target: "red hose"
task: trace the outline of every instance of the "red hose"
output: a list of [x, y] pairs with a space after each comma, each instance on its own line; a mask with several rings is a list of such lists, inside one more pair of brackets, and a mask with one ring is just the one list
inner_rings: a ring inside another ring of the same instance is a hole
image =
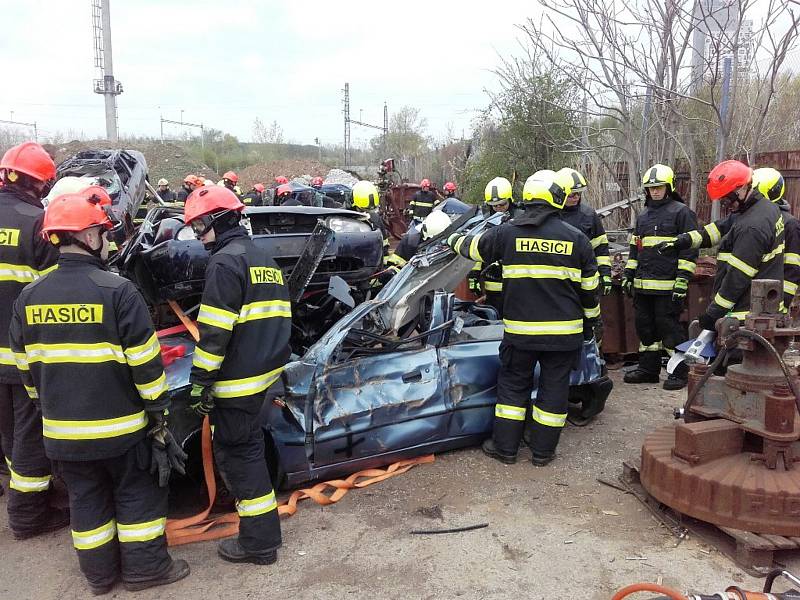
[[651, 583], [637, 583], [625, 587], [618, 591], [612, 598], [612, 600], [621, 600], [632, 594], [643, 591], [659, 593], [668, 597], [673, 600], [689, 600], [686, 596], [671, 588]]

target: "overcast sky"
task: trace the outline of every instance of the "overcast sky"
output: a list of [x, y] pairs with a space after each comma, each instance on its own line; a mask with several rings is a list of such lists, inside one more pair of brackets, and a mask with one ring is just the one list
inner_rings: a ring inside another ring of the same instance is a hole
[[[350, 82], [352, 118], [381, 125], [384, 99], [392, 112], [405, 104], [420, 108], [428, 123], [428, 134], [440, 137], [451, 123], [456, 134], [469, 133], [471, 120], [488, 102], [484, 89], [495, 81], [491, 71], [499, 63], [498, 54], [507, 55], [517, 49], [518, 25], [538, 6], [530, 0], [497, 0], [489, 5], [448, 0], [366, 1], [291, 0], [286, 2], [230, 0], [111, 0], [114, 74], [126, 90], [118, 99], [120, 134], [159, 135], [159, 117], [185, 120], [227, 131], [246, 141], [251, 140], [253, 120], [258, 117], [267, 124], [277, 120], [287, 140], [311, 144], [316, 136], [324, 143], [342, 143], [342, 90], [344, 82]], [[100, 75], [94, 64], [91, 0], [31, 0], [4, 5], [2, 20], [6, 25], [0, 38], [0, 51], [5, 71], [0, 103], [0, 118], [37, 123], [44, 137], [56, 131], [105, 136], [103, 97], [92, 92], [92, 80]], [[353, 125], [352, 132], [354, 146], [369, 139], [376, 133]], [[178, 128], [165, 125], [167, 134], [180, 134]]]

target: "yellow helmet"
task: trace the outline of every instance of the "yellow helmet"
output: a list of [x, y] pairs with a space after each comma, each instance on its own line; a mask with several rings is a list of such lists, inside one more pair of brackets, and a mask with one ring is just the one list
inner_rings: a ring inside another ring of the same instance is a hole
[[560, 171], [564, 171], [569, 174], [573, 181], [572, 189], [572, 193], [581, 193], [585, 191], [587, 187], [587, 181], [583, 175], [578, 171], [571, 168], [565, 167]]
[[545, 202], [558, 209], [562, 209], [565, 205], [567, 196], [571, 194], [573, 181], [571, 175], [563, 169], [557, 173], [550, 171], [553, 175], [548, 175], [547, 171], [539, 171], [526, 180], [523, 190], [523, 201], [527, 203], [539, 200]]
[[666, 184], [671, 192], [674, 188], [674, 171], [669, 167], [662, 164], [655, 164], [646, 171], [642, 181], [643, 188], [656, 187]]
[[783, 198], [785, 191], [785, 182], [781, 173], [775, 169], [766, 167], [755, 169], [752, 174], [752, 187], [756, 189], [772, 202], [778, 202]]
[[377, 187], [370, 181], [363, 180], [356, 183], [352, 189], [353, 199], [353, 205], [360, 210], [370, 210], [379, 207], [379, 193]]
[[486, 185], [484, 195], [485, 200], [488, 205], [492, 206], [512, 201], [512, 184], [505, 178], [501, 177], [497, 177], [493, 179]]

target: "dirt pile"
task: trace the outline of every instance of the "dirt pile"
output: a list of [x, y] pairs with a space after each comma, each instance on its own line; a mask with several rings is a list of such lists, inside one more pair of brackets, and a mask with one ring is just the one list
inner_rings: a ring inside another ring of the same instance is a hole
[[173, 189], [177, 189], [185, 175], [192, 173], [217, 180], [218, 176], [210, 167], [195, 160], [182, 147], [168, 141], [162, 145], [159, 141], [138, 143], [124, 142], [116, 144], [103, 140], [94, 141], [72, 141], [65, 144], [55, 145], [45, 145], [46, 149], [54, 155], [57, 164], [82, 151], [92, 149], [100, 149], [123, 148], [135, 150], [143, 153], [147, 162], [150, 181], [154, 184], [160, 178], [164, 177], [168, 179]]
[[242, 189], [249, 189], [254, 183], [262, 183], [268, 186], [273, 183], [275, 177], [281, 175], [286, 176], [289, 180], [298, 179], [310, 184], [311, 178], [315, 176], [324, 176], [330, 168], [315, 160], [307, 159], [282, 159], [250, 166], [238, 172], [239, 178], [239, 184]]

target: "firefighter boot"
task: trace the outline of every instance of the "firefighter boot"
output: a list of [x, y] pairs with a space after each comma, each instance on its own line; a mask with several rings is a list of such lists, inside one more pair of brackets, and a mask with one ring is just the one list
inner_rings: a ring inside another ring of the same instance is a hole
[[162, 575], [156, 578], [139, 581], [130, 581], [132, 582], [123, 581], [124, 588], [128, 591], [139, 591], [153, 587], [171, 584], [180, 580], [189, 575], [190, 571], [188, 563], [182, 559], [172, 560], [172, 563], [169, 569]]
[[277, 550], [272, 550], [261, 552], [249, 552], [244, 549], [237, 539], [225, 539], [218, 546], [218, 555], [226, 561], [236, 563], [250, 563], [258, 565], [269, 565], [274, 564], [277, 560]]
[[661, 367], [661, 351], [644, 351], [640, 353], [640, 359], [637, 368], [625, 374], [623, 382], [631, 384], [659, 383], [659, 374]]
[[490, 438], [484, 441], [481, 448], [484, 454], [505, 464], [515, 464], [517, 460], [517, 455], [508, 455], [500, 452], [495, 446], [493, 439]]
[[663, 389], [673, 391], [682, 389], [688, 385], [688, 367], [685, 362], [681, 362], [674, 370], [663, 384]]

